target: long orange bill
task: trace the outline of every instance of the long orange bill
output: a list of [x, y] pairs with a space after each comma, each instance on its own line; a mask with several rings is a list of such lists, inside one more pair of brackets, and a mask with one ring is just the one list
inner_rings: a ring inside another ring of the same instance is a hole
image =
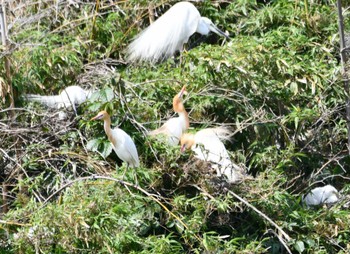
[[90, 121], [94, 120], [98, 120], [101, 119], [102, 115], [96, 115], [96, 116], [90, 119]]
[[186, 90], [186, 85], [184, 85], [181, 90], [179, 94], [180, 99], [181, 98], [185, 92]]

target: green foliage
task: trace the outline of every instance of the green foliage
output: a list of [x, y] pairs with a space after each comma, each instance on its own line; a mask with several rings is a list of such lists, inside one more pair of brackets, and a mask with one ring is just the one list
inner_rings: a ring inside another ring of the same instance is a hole
[[[78, 7], [64, 2], [32, 3], [18, 14], [30, 20], [25, 24], [14, 22], [10, 39], [17, 44], [11, 55], [13, 82], [19, 96], [32, 92], [55, 93], [67, 86], [76, 84], [96, 90], [90, 99], [78, 108], [78, 116], [68, 112], [68, 120], [60, 122], [54, 114], [41, 106], [24, 103], [25, 108], [17, 112], [14, 122], [1, 110], [0, 138], [2, 142], [0, 157], [1, 178], [8, 187], [9, 210], [1, 219], [0, 252], [13, 253], [286, 253], [285, 246], [293, 253], [346, 253], [350, 251], [347, 200], [349, 189], [347, 134], [344, 106], [346, 99], [339, 66], [337, 17], [335, 1], [268, 1], [240, 0], [228, 2], [208, 1], [194, 3], [201, 13], [231, 35], [231, 40], [227, 41], [214, 35], [207, 36], [202, 43], [192, 48], [196, 36], [189, 41], [190, 50], [157, 65], [141, 64], [136, 65], [124, 64], [125, 49], [132, 38], [149, 24], [149, 7], [155, 8], [155, 19], [174, 3], [169, 1], [134, 1], [115, 2], [107, 1], [80, 2]], [[173, 116], [172, 99], [183, 85], [188, 86], [184, 104], [190, 116], [191, 131], [224, 124], [233, 128], [232, 142], [225, 143], [233, 160], [243, 165], [250, 177], [236, 185], [229, 185], [216, 178], [209, 165], [194, 159], [192, 152], [181, 154], [178, 147], [169, 147], [161, 136], [155, 138], [147, 136], [148, 131], [157, 128], [167, 119]], [[106, 110], [111, 114], [113, 127], [118, 126], [132, 136], [140, 156], [141, 166], [136, 169], [127, 168], [116, 156], [100, 122], [88, 120], [102, 110]], [[328, 183], [341, 190], [344, 200], [331, 207], [305, 208], [301, 197], [311, 186]], [[262, 214], [266, 215], [290, 236], [289, 242]], [[232, 191], [257, 209], [260, 213], [233, 197]], [[116, 182], [105, 179], [94, 179], [100, 175], [114, 178]]]

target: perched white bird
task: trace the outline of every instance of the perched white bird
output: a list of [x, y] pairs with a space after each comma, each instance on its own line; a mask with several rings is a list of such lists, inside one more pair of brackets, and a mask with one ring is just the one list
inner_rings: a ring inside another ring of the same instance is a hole
[[88, 90], [85, 90], [79, 86], [69, 86], [63, 90], [59, 95], [48, 96], [44, 96], [31, 94], [25, 95], [25, 98], [30, 101], [35, 101], [47, 106], [47, 107], [59, 109], [62, 108], [68, 108], [73, 107], [74, 111], [76, 105], [79, 105], [84, 102], [92, 95], [92, 91]]
[[325, 204], [331, 204], [336, 203], [339, 199], [339, 194], [337, 190], [331, 185], [325, 185], [327, 186], [319, 187], [315, 188], [310, 191], [307, 195], [303, 197], [303, 201], [305, 202], [307, 206], [315, 206]]
[[198, 159], [206, 161], [211, 162], [212, 168], [217, 171], [217, 176], [226, 175], [228, 182], [232, 183], [237, 182], [240, 178], [240, 167], [232, 162], [229, 157], [228, 153], [222, 141], [223, 140], [227, 140], [230, 138], [231, 134], [229, 130], [223, 127], [218, 127], [216, 128], [209, 128], [201, 130], [194, 134], [187, 133], [183, 134], [180, 141], [181, 143], [181, 149], [182, 153], [185, 149], [191, 149], [197, 155], [195, 155]]
[[109, 140], [112, 144], [114, 150], [117, 155], [122, 161], [126, 162], [128, 166], [133, 167], [139, 167], [140, 164], [137, 150], [135, 145], [133, 141], [129, 135], [124, 131], [118, 128], [111, 129], [111, 119], [109, 114], [105, 111], [101, 111], [94, 117], [90, 120], [104, 120], [104, 129], [107, 136]]
[[186, 88], [184, 85], [181, 90], [178, 94], [174, 96], [173, 101], [173, 110], [180, 116], [172, 118], [168, 120], [159, 128], [150, 132], [149, 133], [150, 136], [153, 136], [161, 134], [167, 136], [168, 143], [172, 146], [174, 146], [178, 145], [182, 134], [185, 131], [189, 128], [189, 121], [188, 114], [186, 111], [182, 102], [182, 98], [184, 93], [185, 93]]
[[174, 55], [175, 52], [183, 50], [183, 44], [187, 43], [190, 36], [196, 32], [204, 35], [208, 35], [210, 31], [222, 36], [229, 38], [226, 34], [215, 26], [211, 20], [205, 17], [202, 17], [197, 9], [192, 3], [186, 2], [178, 2], [147, 28], [138, 35], [128, 47], [127, 56], [129, 62], [146, 61], [154, 63], [168, 58]]

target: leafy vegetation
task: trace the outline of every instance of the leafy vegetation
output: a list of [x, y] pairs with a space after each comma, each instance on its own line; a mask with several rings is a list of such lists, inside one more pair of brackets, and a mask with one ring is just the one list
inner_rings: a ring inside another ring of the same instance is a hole
[[[290, 0], [268, 1], [239, 0], [235, 1], [207, 1], [195, 3], [202, 15], [208, 17], [231, 35], [230, 42], [211, 34], [199, 46], [195, 43], [199, 36], [195, 34], [189, 41], [188, 50], [176, 57], [154, 66], [147, 64], [131, 65], [124, 62], [126, 47], [133, 37], [149, 24], [152, 7], [156, 19], [175, 3], [171, 1], [56, 1], [47, 0], [21, 5], [8, 1], [14, 16], [9, 15], [11, 47], [10, 51], [12, 83], [18, 98], [14, 120], [7, 109], [1, 110], [0, 131], [1, 138], [0, 159], [3, 213], [0, 222], [0, 250], [4, 253], [344, 253], [350, 252], [348, 219], [349, 165], [345, 111], [346, 94], [343, 87], [339, 59], [337, 15], [335, 1], [294, 1]], [[240, 183], [230, 186], [214, 177], [208, 164], [194, 159], [191, 153], [181, 154], [178, 147], [169, 147], [161, 141], [149, 138], [146, 134], [172, 115], [172, 97], [186, 84], [188, 93], [184, 103], [189, 112], [191, 131], [218, 125], [228, 125], [234, 130], [232, 141], [225, 144], [233, 160], [245, 169], [249, 177]], [[56, 94], [65, 87], [76, 84], [96, 91], [91, 99], [79, 107], [77, 114], [69, 112], [65, 121], [57, 120], [58, 113], [22, 99], [25, 93]], [[100, 110], [107, 110], [112, 115], [112, 124], [128, 132], [136, 143], [142, 167], [130, 170], [118, 159], [104, 133], [101, 123], [88, 120]], [[306, 208], [302, 202], [302, 195], [315, 186], [331, 184], [341, 191], [342, 201], [332, 207]], [[350, 31], [350, 22], [345, 17], [346, 27]], [[0, 76], [7, 77], [1, 67]]]

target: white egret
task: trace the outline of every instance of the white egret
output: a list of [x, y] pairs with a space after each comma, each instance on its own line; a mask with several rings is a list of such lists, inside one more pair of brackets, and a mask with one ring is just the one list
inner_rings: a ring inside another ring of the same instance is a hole
[[319, 187], [315, 188], [310, 191], [307, 195], [303, 197], [303, 200], [307, 206], [315, 206], [325, 204], [332, 204], [338, 202], [339, 198], [339, 194], [336, 188], [331, 185], [325, 185], [327, 186]]
[[174, 55], [175, 52], [183, 50], [183, 45], [188, 42], [189, 37], [196, 32], [206, 36], [211, 32], [230, 38], [226, 34], [215, 26], [211, 20], [205, 17], [202, 17], [197, 9], [192, 3], [186, 2], [178, 2], [147, 28], [138, 35], [128, 47], [127, 56], [129, 62], [146, 61], [154, 63], [168, 58]]
[[229, 130], [223, 127], [218, 127], [216, 128], [209, 128], [201, 130], [194, 134], [187, 133], [183, 134], [180, 141], [181, 143], [181, 149], [182, 153], [185, 149], [191, 149], [195, 153], [195, 157], [201, 160], [203, 160], [211, 163], [213, 169], [215, 169], [217, 173], [217, 176], [226, 175], [228, 182], [232, 183], [236, 182], [241, 179], [241, 168], [230, 160], [228, 153], [222, 141], [223, 140], [227, 140], [230, 138], [231, 134]]
[[189, 128], [189, 121], [188, 114], [186, 111], [182, 102], [182, 99], [183, 95], [186, 91], [186, 86], [183, 86], [179, 93], [173, 97], [173, 110], [180, 116], [172, 118], [168, 120], [159, 128], [150, 132], [148, 135], [153, 136], [161, 134], [165, 135], [167, 138], [168, 143], [172, 146], [174, 146], [178, 145], [182, 134], [185, 131]]
[[25, 95], [25, 99], [32, 101], [38, 102], [48, 107], [53, 108], [59, 109], [62, 108], [68, 108], [72, 107], [76, 112], [75, 105], [79, 105], [87, 100], [92, 95], [92, 91], [90, 90], [86, 90], [80, 87], [80, 86], [75, 85], [73, 86], [69, 86], [62, 91], [59, 95], [46, 96], [31, 94]]
[[133, 167], [139, 167], [140, 164], [137, 150], [135, 145], [133, 141], [129, 135], [124, 131], [118, 128], [111, 129], [111, 119], [109, 114], [105, 111], [101, 111], [94, 117], [90, 120], [104, 120], [104, 129], [107, 136], [109, 140], [112, 144], [114, 150], [117, 155], [122, 161], [126, 162], [128, 166]]

